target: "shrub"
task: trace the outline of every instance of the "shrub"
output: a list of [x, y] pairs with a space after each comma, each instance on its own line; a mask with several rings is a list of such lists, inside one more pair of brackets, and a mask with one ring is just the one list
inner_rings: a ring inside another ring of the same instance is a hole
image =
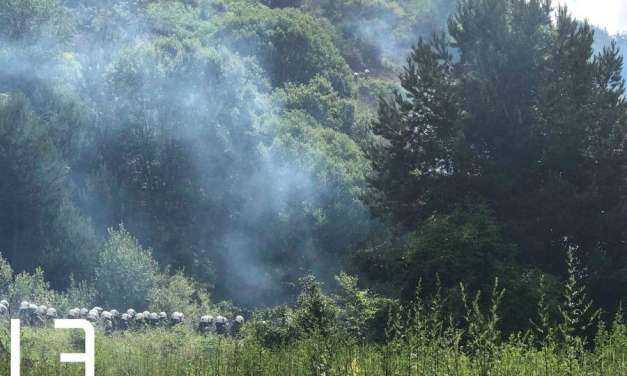
[[376, 339], [377, 333], [381, 331], [383, 325], [386, 321], [381, 319], [389, 309], [389, 305], [394, 301], [373, 294], [368, 290], [363, 290], [358, 288], [358, 278], [344, 273], [342, 273], [336, 277], [336, 281], [340, 284], [341, 289], [335, 299], [339, 307], [338, 322], [340, 328], [354, 338], [365, 339]]
[[279, 348], [290, 344], [297, 340], [302, 331], [299, 328], [294, 310], [286, 306], [279, 306], [266, 310], [259, 310], [255, 312], [252, 319], [245, 327], [244, 332], [247, 337], [252, 338], [261, 345], [267, 348]]
[[174, 275], [161, 278], [157, 287], [151, 290], [149, 298], [150, 304], [150, 310], [159, 312], [160, 311], [171, 312], [178, 311], [183, 313], [188, 317], [197, 317], [210, 311], [210, 302], [209, 293], [203, 289], [194, 281], [188, 278], [181, 272], [178, 272]]
[[69, 287], [62, 296], [63, 300], [57, 304], [57, 309], [64, 309], [60, 312], [64, 312], [70, 308], [79, 307], [94, 307], [97, 303], [97, 291], [93, 285], [85, 281], [78, 282], [71, 278]]
[[44, 273], [41, 268], [37, 268], [32, 274], [25, 272], [20, 273], [15, 276], [10, 289], [10, 298], [9, 300], [12, 307], [18, 307], [21, 301], [25, 300], [39, 305], [43, 304], [50, 305], [58, 300], [58, 294], [50, 289], [50, 285], [45, 279]]
[[151, 292], [158, 283], [161, 277], [156, 261], [152, 257], [150, 250], [143, 249], [138, 242], [124, 227], [120, 226], [117, 230], [112, 229], [108, 231], [109, 237], [100, 251], [98, 257], [98, 264], [95, 270], [95, 285], [98, 293], [99, 303], [107, 307], [117, 307], [121, 309], [128, 307], [140, 309], [148, 306]]
[[325, 78], [316, 75], [307, 85], [296, 85], [288, 83], [284, 89], [277, 92], [279, 99], [286, 110], [302, 110], [309, 114], [325, 127], [334, 129], [350, 135], [356, 121], [356, 113], [355, 104], [352, 100], [343, 98], [334, 90], [330, 82]]
[[302, 291], [298, 299], [298, 303], [295, 315], [298, 326], [304, 333], [309, 334], [317, 333], [324, 336], [330, 334], [335, 324], [338, 309], [332, 299], [324, 295], [322, 291], [321, 285], [312, 275], [301, 279]]
[[45, 305], [57, 308], [59, 313], [65, 312], [71, 307], [79, 306], [82, 307], [88, 307], [95, 304], [95, 290], [92, 286], [85, 282], [76, 282], [72, 276], [70, 278], [70, 287], [64, 292], [59, 292], [52, 289], [44, 274], [43, 269], [37, 268], [32, 274], [25, 272], [14, 275], [11, 267], [7, 260], [0, 255], [0, 299], [7, 299], [14, 311], [19, 307], [20, 302], [25, 300], [40, 305]]

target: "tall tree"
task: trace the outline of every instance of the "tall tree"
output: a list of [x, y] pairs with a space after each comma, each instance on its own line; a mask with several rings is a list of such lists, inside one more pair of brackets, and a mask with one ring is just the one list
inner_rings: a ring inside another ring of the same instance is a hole
[[559, 8], [553, 21], [551, 0], [462, 0], [455, 15], [449, 21], [450, 42], [441, 37], [417, 43], [401, 77], [402, 89], [393, 99], [382, 101], [374, 132], [381, 137], [381, 144], [371, 153], [376, 172], [372, 180], [372, 206], [379, 214], [390, 213], [400, 227], [412, 229], [430, 215], [472, 202], [488, 205], [522, 251], [525, 261], [551, 271], [562, 272], [565, 249], [572, 246], [580, 250], [599, 286], [611, 279], [619, 295], [627, 292], [627, 282], [624, 277], [627, 247], [624, 226], [627, 221], [626, 200], [627, 160], [624, 152], [627, 118], [621, 57], [614, 44], [593, 57], [594, 32], [588, 24], [573, 20], [565, 8]]
[[31, 270], [38, 266], [44, 266], [50, 279], [57, 286], [63, 286], [67, 281], [68, 270], [78, 278], [86, 278], [91, 269], [95, 240], [91, 226], [71, 203], [70, 192], [69, 168], [60, 155], [52, 140], [51, 131], [30, 109], [28, 102], [22, 94], [0, 94], [0, 250], [8, 259], [16, 270]]

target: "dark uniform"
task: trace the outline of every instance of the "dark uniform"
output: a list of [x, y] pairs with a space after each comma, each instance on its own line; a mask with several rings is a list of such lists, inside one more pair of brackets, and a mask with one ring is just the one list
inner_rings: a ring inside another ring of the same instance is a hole
[[28, 315], [29, 325], [36, 327], [40, 327], [43, 326], [44, 322], [44, 316], [45, 312], [42, 312], [42, 310], [34, 304], [30, 304], [29, 307], [28, 311]]
[[101, 315], [101, 317], [102, 325], [106, 335], [110, 335], [112, 334], [114, 329], [113, 322], [113, 317], [111, 313], [107, 311], [103, 311]]
[[159, 315], [159, 326], [162, 327], [167, 327], [168, 325], [168, 316], [166, 312], [160, 312]]
[[200, 321], [198, 327], [198, 331], [202, 334], [207, 334], [215, 331], [214, 322], [214, 318], [210, 315], [205, 315], [200, 318]]
[[10, 313], [8, 308], [3, 304], [0, 304], [0, 317], [3, 319], [8, 318], [10, 317]]
[[216, 333], [220, 335], [228, 335], [229, 330], [228, 321], [225, 317], [220, 315], [216, 317], [215, 323]]
[[57, 317], [57, 312], [55, 308], [48, 308], [46, 312], [46, 317], [48, 325], [53, 325], [54, 321]]
[[125, 331], [129, 330], [130, 326], [130, 316], [126, 313], [125, 313], [120, 316], [118, 331], [119, 330]]
[[235, 337], [239, 335], [242, 327], [244, 323], [244, 319], [243, 316], [239, 315], [234, 318], [231, 324], [231, 335]]
[[182, 313], [178, 312], [174, 312], [171, 317], [170, 324], [171, 326], [175, 326], [179, 324], [183, 323], [184, 319], [184, 315]]
[[159, 315], [157, 314], [158, 313], [152, 312], [148, 315], [148, 323], [150, 327], [155, 328], [159, 326]]

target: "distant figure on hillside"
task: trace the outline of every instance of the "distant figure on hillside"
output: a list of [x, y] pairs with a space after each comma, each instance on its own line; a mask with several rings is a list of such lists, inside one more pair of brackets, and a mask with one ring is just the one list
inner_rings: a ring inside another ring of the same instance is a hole
[[237, 315], [233, 321], [231, 325], [231, 335], [235, 337], [239, 335], [242, 327], [244, 323], [244, 319], [242, 315]]
[[183, 323], [184, 319], [184, 315], [180, 312], [173, 312], [171, 316], [171, 326], [175, 326], [179, 324]]
[[10, 310], [10, 305], [8, 301], [3, 299], [3, 300], [0, 301], [0, 305], [4, 306], [6, 309], [9, 315], [10, 315], [11, 311]]
[[213, 316], [209, 315], [205, 315], [200, 318], [200, 320], [198, 330], [201, 334], [207, 334], [215, 331], [214, 320]]
[[215, 323], [216, 333], [220, 335], [228, 335], [229, 328], [228, 327], [228, 320], [223, 316], [220, 315], [216, 317]]

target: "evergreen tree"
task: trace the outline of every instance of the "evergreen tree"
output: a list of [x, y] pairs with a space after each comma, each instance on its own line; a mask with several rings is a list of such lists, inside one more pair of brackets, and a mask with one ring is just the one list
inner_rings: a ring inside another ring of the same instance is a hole
[[592, 46], [594, 33], [589, 25], [575, 20], [562, 7], [553, 21], [551, 1], [529, 0], [462, 0], [455, 15], [449, 21], [450, 42], [441, 37], [418, 41], [401, 77], [403, 89], [393, 98], [382, 102], [374, 131], [382, 140], [371, 154], [376, 172], [372, 180], [372, 207], [379, 214], [389, 213], [401, 228], [412, 229], [433, 213], [450, 211], [455, 206], [478, 202], [489, 206], [523, 253], [525, 262], [561, 273], [565, 249], [576, 246], [580, 249], [598, 285], [612, 279], [619, 295], [608, 297], [608, 302], [625, 293], [627, 284], [620, 272], [626, 266], [624, 224], [627, 220], [625, 185], [627, 161], [624, 151], [627, 109], [624, 99], [624, 84], [621, 76], [622, 59], [613, 45], [593, 57]]

